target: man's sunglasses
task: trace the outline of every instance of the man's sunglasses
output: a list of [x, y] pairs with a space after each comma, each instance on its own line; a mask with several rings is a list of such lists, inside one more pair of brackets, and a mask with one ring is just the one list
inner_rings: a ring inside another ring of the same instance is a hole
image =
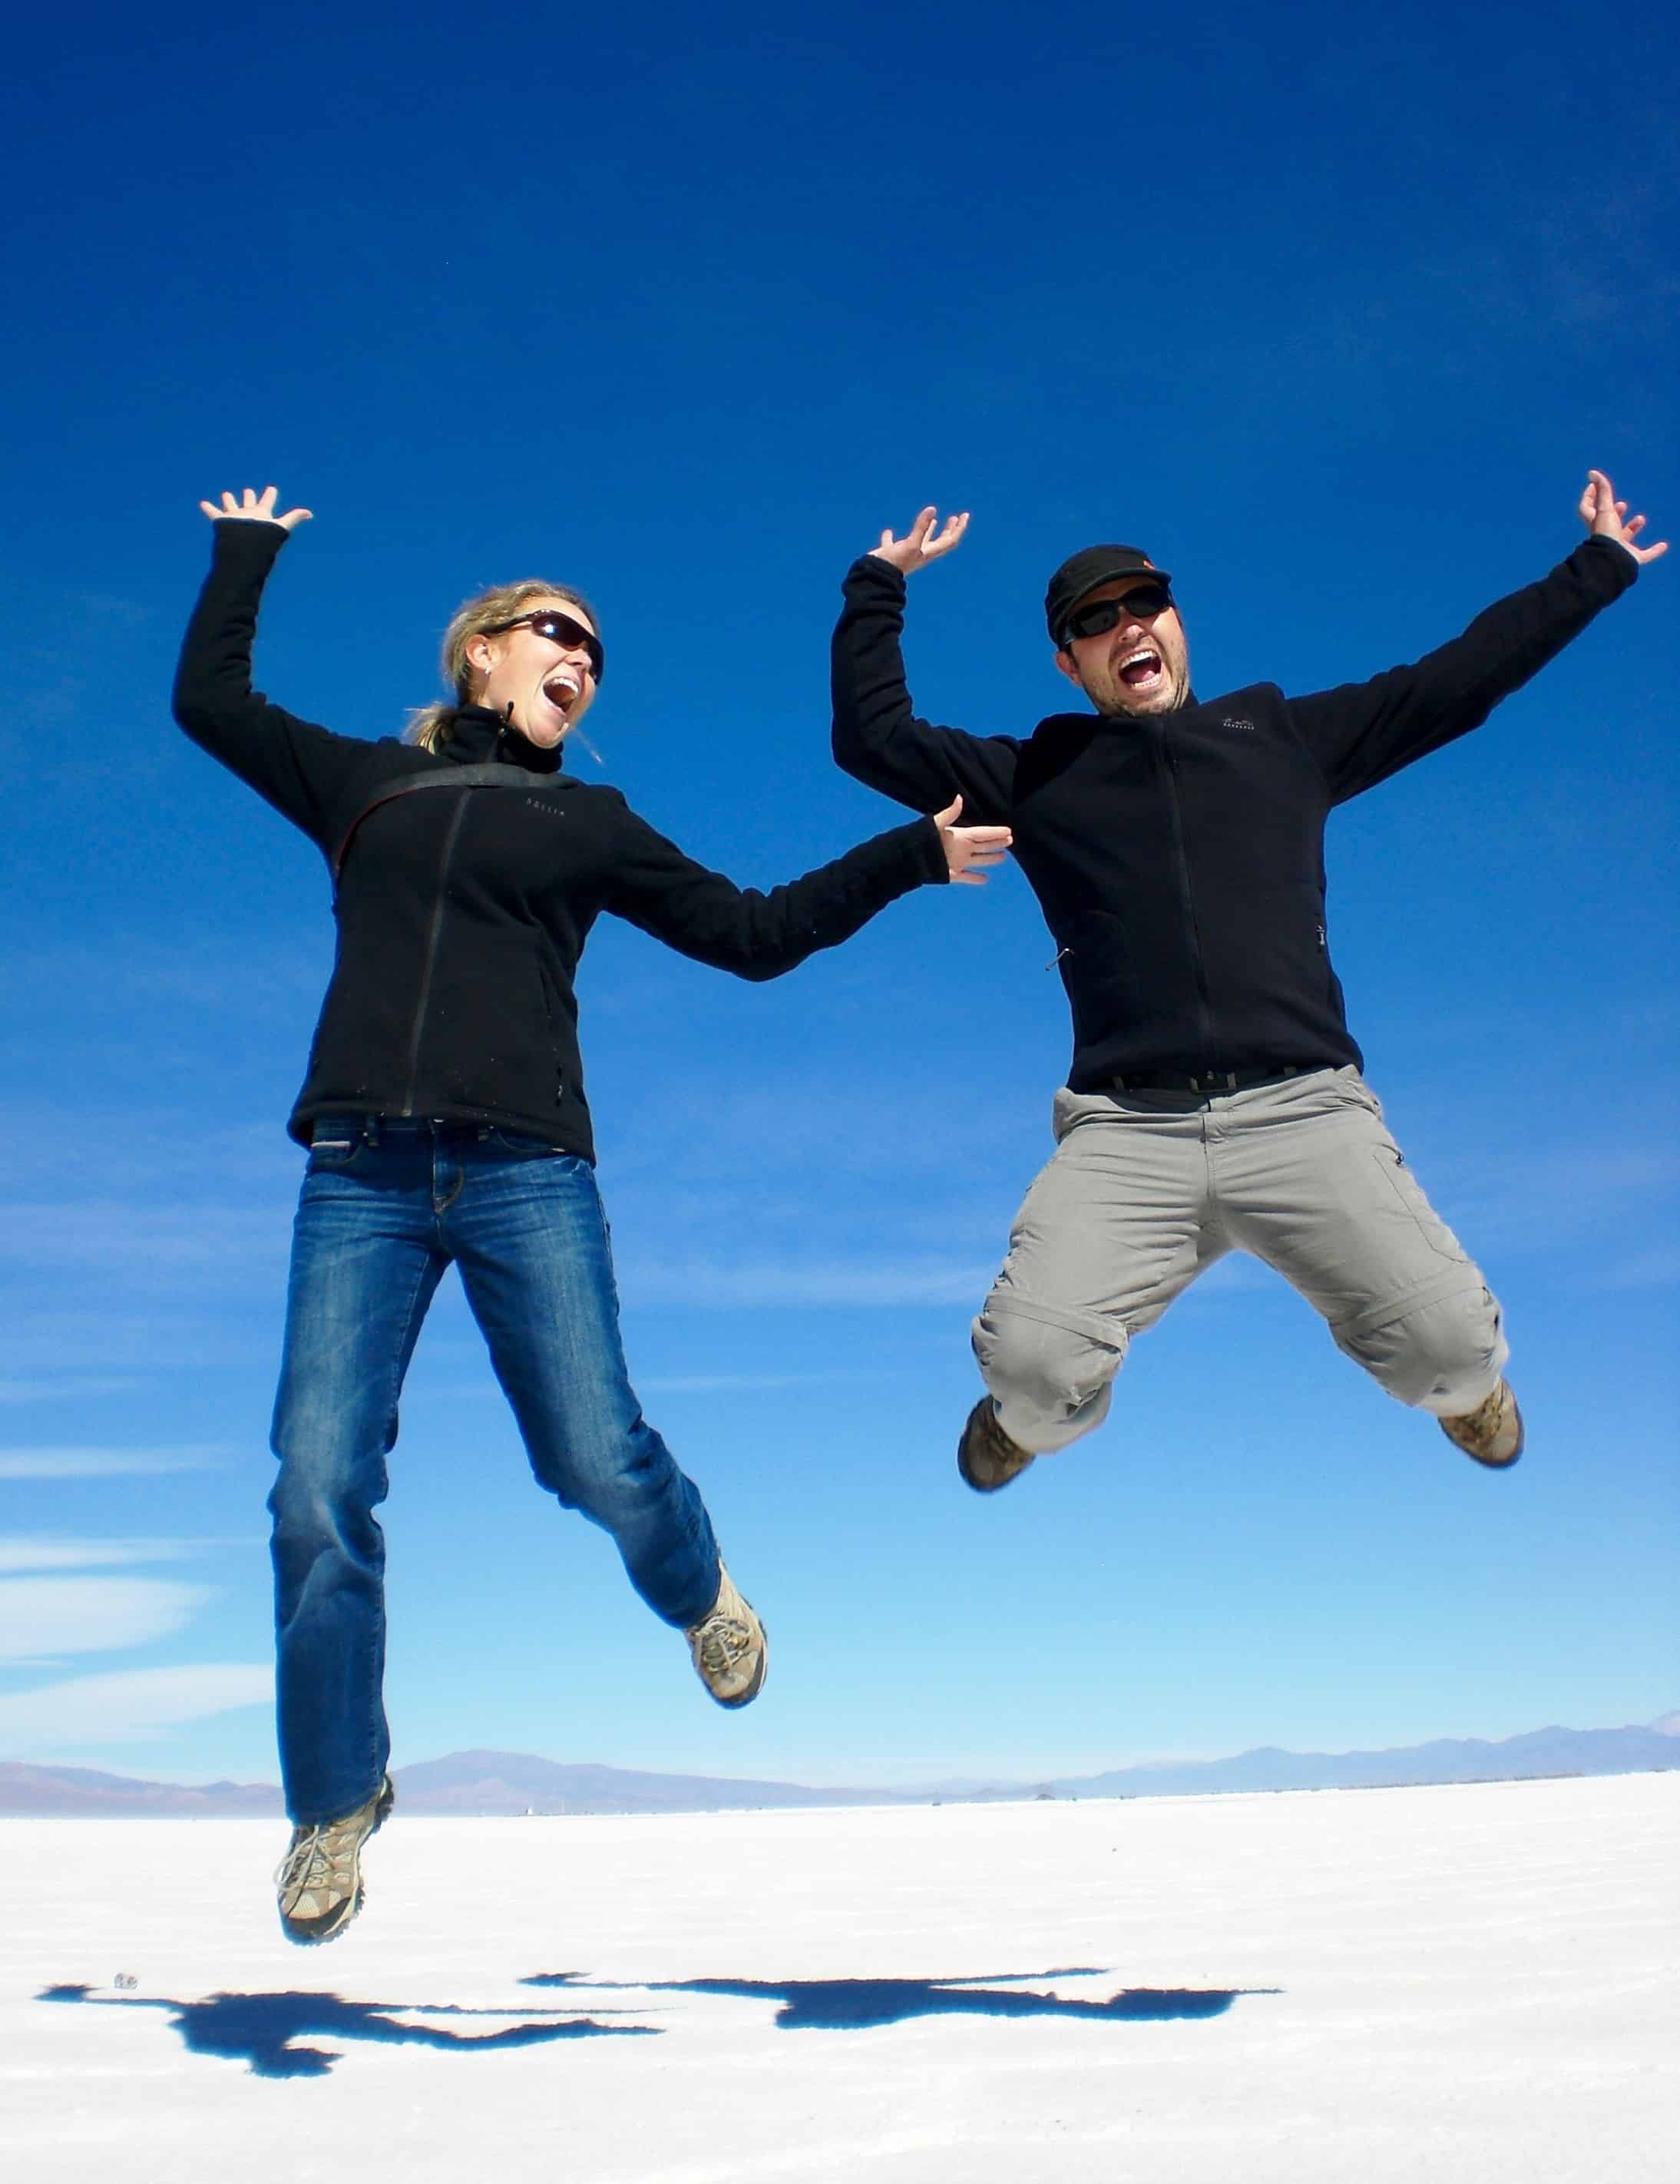
[[1173, 602], [1169, 585], [1162, 582], [1149, 582], [1134, 587], [1123, 596], [1093, 601], [1075, 607], [1069, 614], [1064, 624], [1065, 637], [1083, 638], [1105, 633], [1124, 621], [1152, 619], [1171, 608]]
[[499, 624], [486, 627], [481, 634], [502, 633], [518, 627], [528, 627], [539, 637], [560, 645], [584, 650], [590, 662], [592, 675], [598, 686], [604, 674], [604, 655], [603, 645], [594, 632], [572, 616], [555, 610], [541, 610], [517, 616]]

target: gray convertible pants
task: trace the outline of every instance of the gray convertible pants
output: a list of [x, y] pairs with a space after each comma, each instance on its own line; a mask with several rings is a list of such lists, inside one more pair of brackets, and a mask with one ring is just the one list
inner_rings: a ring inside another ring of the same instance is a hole
[[1197, 1275], [1232, 1248], [1246, 1251], [1279, 1271], [1324, 1317], [1334, 1342], [1400, 1401], [1444, 1417], [1470, 1412], [1494, 1389], [1508, 1355], [1498, 1304], [1453, 1234], [1433, 1212], [1384, 1125], [1379, 1104], [1356, 1070], [1344, 1067], [1210, 1099], [1185, 1091], [1055, 1095], [1056, 1152], [1031, 1187], [1012, 1229], [1009, 1255], [972, 1330], [975, 1352], [1004, 1431], [1036, 1453], [1060, 1449], [1101, 1423], [1132, 1335], [1149, 1328]]

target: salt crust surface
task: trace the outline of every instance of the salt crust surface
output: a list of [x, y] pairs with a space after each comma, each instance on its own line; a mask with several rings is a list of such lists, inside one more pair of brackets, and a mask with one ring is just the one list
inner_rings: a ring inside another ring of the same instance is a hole
[[1669, 2184], [1680, 2171], [1680, 1774], [1377, 1791], [738, 1815], [392, 1821], [368, 1852], [369, 1908], [338, 1944], [304, 1953], [278, 1937], [268, 1880], [282, 1832], [259, 1821], [0, 1821], [0, 2155], [19, 2184], [99, 2178], [133, 2184], [304, 2184], [353, 2178], [592, 2184], [792, 2184], [842, 2178], [876, 2184], [1378, 2184], [1422, 2176], [1484, 2184]]

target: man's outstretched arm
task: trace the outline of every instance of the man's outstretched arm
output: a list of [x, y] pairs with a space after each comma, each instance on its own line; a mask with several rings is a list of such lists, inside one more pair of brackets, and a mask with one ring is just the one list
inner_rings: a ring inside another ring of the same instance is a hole
[[1337, 801], [1345, 800], [1480, 725], [1499, 701], [1521, 687], [1636, 580], [1641, 566], [1666, 552], [1666, 540], [1647, 546], [1638, 543], [1647, 519], [1628, 514], [1605, 474], [1591, 471], [1577, 510], [1589, 533], [1588, 539], [1546, 577], [1488, 608], [1460, 637], [1410, 666], [1395, 668], [1370, 681], [1290, 700], [1291, 716], [1325, 772]]
[[832, 643], [833, 752], [837, 763], [852, 776], [912, 808], [925, 811], [960, 794], [968, 820], [997, 823], [1008, 817], [1019, 745], [1013, 738], [983, 738], [916, 718], [906, 685], [900, 643], [907, 575], [955, 549], [967, 529], [967, 515], [950, 516], [936, 533], [934, 509], [925, 508], [903, 539], [884, 530], [878, 545], [854, 564], [844, 582], [845, 604]]

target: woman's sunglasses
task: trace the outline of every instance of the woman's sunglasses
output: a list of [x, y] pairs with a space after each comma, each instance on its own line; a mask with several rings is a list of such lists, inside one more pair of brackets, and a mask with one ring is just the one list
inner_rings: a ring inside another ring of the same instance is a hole
[[598, 686], [603, 679], [604, 669], [604, 649], [595, 633], [570, 615], [554, 610], [541, 610], [517, 616], [502, 623], [486, 627], [481, 634], [502, 633], [518, 627], [529, 627], [538, 637], [565, 647], [582, 649], [589, 660], [592, 673]]
[[1150, 582], [1132, 588], [1123, 597], [1102, 599], [1079, 605], [1070, 612], [1064, 625], [1065, 636], [1083, 638], [1110, 632], [1123, 621], [1149, 620], [1171, 608], [1173, 600], [1167, 583]]

